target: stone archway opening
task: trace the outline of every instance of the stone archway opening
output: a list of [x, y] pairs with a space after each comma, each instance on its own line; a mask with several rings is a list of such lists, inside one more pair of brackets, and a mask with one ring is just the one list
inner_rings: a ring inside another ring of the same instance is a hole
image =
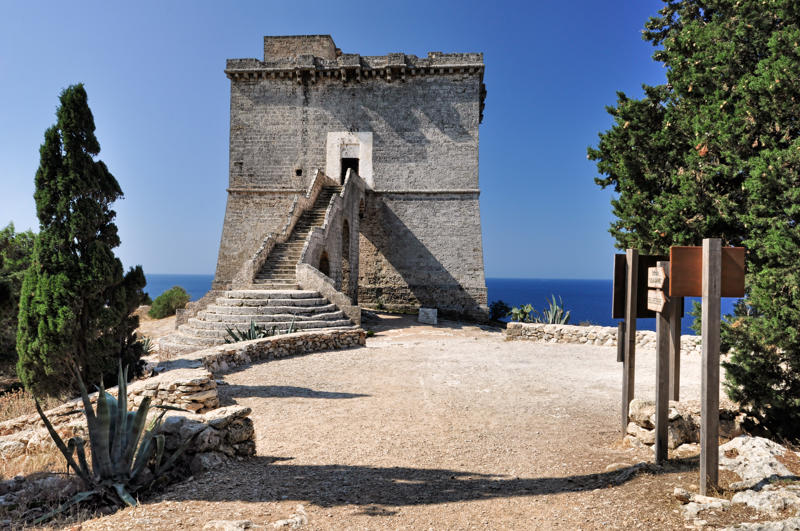
[[329, 277], [330, 277], [330, 263], [329, 258], [327, 252], [323, 251], [320, 258], [318, 269], [321, 273]]

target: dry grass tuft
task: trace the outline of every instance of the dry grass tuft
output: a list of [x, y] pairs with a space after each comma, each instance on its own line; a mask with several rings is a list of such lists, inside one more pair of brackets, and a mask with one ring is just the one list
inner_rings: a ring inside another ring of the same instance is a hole
[[66, 460], [59, 450], [53, 445], [48, 445], [35, 453], [25, 454], [9, 459], [0, 459], [0, 480], [6, 480], [11, 479], [17, 476], [30, 476], [35, 474], [53, 472], [66, 472]]
[[[22, 416], [36, 413], [34, 395], [22, 389], [17, 389], [0, 395], [0, 422], [13, 419]], [[39, 401], [45, 411], [46, 410], [60, 405], [65, 401], [61, 398], [47, 397]]]

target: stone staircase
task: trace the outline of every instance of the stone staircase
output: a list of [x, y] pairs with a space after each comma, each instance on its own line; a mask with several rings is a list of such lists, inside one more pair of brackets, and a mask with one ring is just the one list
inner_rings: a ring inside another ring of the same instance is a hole
[[278, 332], [327, 329], [354, 328], [353, 323], [336, 305], [332, 304], [318, 292], [299, 289], [296, 279], [296, 267], [306, 240], [312, 229], [323, 224], [327, 208], [333, 195], [341, 192], [342, 186], [325, 186], [320, 191], [314, 205], [300, 216], [288, 240], [274, 245], [262, 267], [253, 280], [253, 289], [226, 291], [207, 307], [178, 328], [177, 332], [162, 341], [162, 346], [181, 350], [202, 348], [222, 344], [229, 336], [227, 328], [243, 331], [249, 329], [251, 321], [260, 326]]
[[285, 243], [275, 243], [260, 271], [256, 275], [253, 281], [254, 288], [262, 289], [271, 289], [276, 290], [297, 289], [295, 273], [295, 268], [299, 260], [305, 241], [313, 227], [322, 226], [328, 205], [333, 195], [341, 192], [341, 186], [326, 186], [321, 189], [312, 208], [303, 213], [297, 222], [291, 235]]
[[237, 329], [244, 331], [248, 329], [251, 321], [262, 327], [285, 333], [290, 327], [295, 331], [299, 331], [335, 328], [352, 328], [353, 324], [340, 310], [316, 291], [296, 290], [233, 290], [225, 292], [210, 305], [178, 328], [178, 333], [170, 338], [169, 343], [201, 348], [221, 344], [230, 337], [225, 328]]

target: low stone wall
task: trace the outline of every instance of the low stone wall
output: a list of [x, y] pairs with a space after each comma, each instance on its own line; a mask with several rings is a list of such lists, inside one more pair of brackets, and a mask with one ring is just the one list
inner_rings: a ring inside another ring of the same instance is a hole
[[[310, 353], [366, 345], [366, 335], [363, 329], [345, 329], [314, 332], [302, 332], [212, 347], [184, 355], [180, 358], [163, 363], [160, 368], [166, 371], [153, 377], [131, 383], [128, 387], [128, 408], [140, 405], [145, 396], [150, 396], [152, 405], [166, 405], [178, 407], [188, 411], [185, 415], [206, 414], [210, 418], [224, 414], [230, 408], [214, 409], [219, 407], [217, 383], [212, 373], [220, 373], [252, 362]], [[0, 460], [19, 458], [51, 450], [54, 446], [38, 414], [30, 414], [0, 423]], [[75, 399], [44, 413], [64, 440], [74, 436], [87, 437], [82, 401]], [[164, 425], [177, 421], [169, 419], [182, 413], [171, 413]], [[92, 393], [89, 399], [95, 404], [99, 393]], [[107, 389], [110, 394], [116, 396], [117, 388]], [[225, 455], [231, 454], [226, 450], [218, 450]], [[200, 448], [205, 448], [209, 444], [203, 443]], [[196, 415], [187, 418], [200, 419]]]
[[302, 332], [249, 341], [221, 345], [195, 352], [188, 356], [195, 357], [201, 361], [204, 368], [214, 373], [224, 372], [238, 366], [249, 364], [255, 361], [275, 359], [327, 350], [333, 350], [366, 345], [366, 335], [364, 329], [358, 329], [333, 330], [316, 332]]
[[[584, 326], [512, 322], [507, 324], [506, 335], [507, 340], [528, 340], [549, 343], [570, 343], [617, 347], [617, 328], [600, 326]], [[701, 336], [683, 335], [681, 339], [681, 352], [688, 354], [699, 354], [701, 350]], [[645, 349], [655, 349], [656, 343], [655, 331], [636, 331], [636, 346]]]

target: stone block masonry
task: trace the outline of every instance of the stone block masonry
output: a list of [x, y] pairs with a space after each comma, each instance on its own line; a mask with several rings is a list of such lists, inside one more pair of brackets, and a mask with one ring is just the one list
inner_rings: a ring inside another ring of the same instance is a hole
[[[437, 308], [442, 314], [484, 319], [488, 316], [480, 220], [478, 164], [479, 131], [486, 93], [483, 81], [483, 54], [430, 52], [425, 58], [395, 52], [382, 57], [341, 53], [328, 35], [264, 37], [264, 59], [230, 59], [225, 68], [231, 84], [229, 193], [214, 285], [214, 289], [229, 289], [234, 276], [266, 234], [281, 229], [293, 199], [307, 189], [316, 170], [327, 168], [334, 177], [345, 162], [355, 160], [368, 186], [359, 231], [358, 304], [414, 311], [420, 306]], [[329, 138], [344, 139], [334, 146]]]

